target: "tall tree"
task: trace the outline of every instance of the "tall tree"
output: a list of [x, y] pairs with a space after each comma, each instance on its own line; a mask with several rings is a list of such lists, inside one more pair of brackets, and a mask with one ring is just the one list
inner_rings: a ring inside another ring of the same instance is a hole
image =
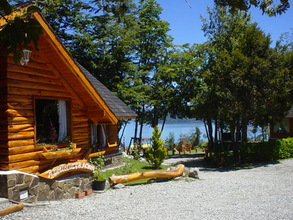
[[[204, 80], [209, 90], [213, 92], [218, 101], [217, 112], [214, 112], [214, 119], [217, 117], [221, 122], [221, 127], [227, 125], [234, 138], [235, 144], [241, 140], [246, 142], [247, 126], [250, 122], [256, 125], [266, 125], [269, 121], [270, 117], [282, 117], [290, 105], [290, 98], [292, 93], [290, 77], [288, 70], [283, 64], [282, 57], [272, 49], [270, 47], [271, 41], [269, 35], [265, 35], [256, 24], [249, 23], [249, 16], [242, 12], [235, 14], [229, 14], [226, 8], [219, 8], [209, 11], [210, 21], [204, 20], [203, 30], [208, 37], [209, 43], [213, 49], [211, 54], [209, 54], [209, 61], [207, 65], [207, 71]], [[237, 153], [237, 143], [235, 148]]]
[[252, 6], [257, 7], [261, 9], [263, 13], [265, 13], [271, 16], [275, 16], [279, 14], [285, 13], [286, 10], [290, 7], [289, 0], [281, 0], [280, 2], [276, 3], [276, 1], [270, 0], [271, 1], [263, 0], [236, 0], [238, 1], [232, 0], [214, 0], [215, 4], [222, 7], [227, 7], [227, 6], [231, 9], [230, 11], [234, 12], [237, 10], [248, 11], [251, 7]]
[[156, 73], [158, 69], [162, 62], [163, 55], [165, 54], [166, 48], [170, 46], [171, 40], [170, 36], [166, 33], [169, 31], [168, 23], [162, 20], [161, 20], [160, 16], [162, 9], [158, 3], [154, 0], [148, 0], [146, 1], [139, 1], [138, 12], [138, 30], [136, 36], [137, 42], [135, 48], [135, 56], [134, 61], [137, 66], [137, 72], [135, 76], [136, 77], [140, 78], [141, 82], [145, 85], [142, 89], [146, 89], [143, 92], [145, 97], [150, 97], [147, 99], [142, 99], [139, 106], [141, 106], [137, 110], [139, 116], [137, 122], [139, 123], [140, 127], [139, 137], [142, 137], [143, 124], [147, 121], [147, 113], [154, 102], [150, 103], [152, 78]]

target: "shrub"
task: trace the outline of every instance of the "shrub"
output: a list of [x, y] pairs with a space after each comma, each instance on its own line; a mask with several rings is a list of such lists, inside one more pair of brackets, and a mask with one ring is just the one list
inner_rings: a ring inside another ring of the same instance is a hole
[[162, 141], [160, 138], [161, 132], [159, 132], [159, 127], [157, 126], [155, 126], [153, 132], [152, 140], [152, 144], [150, 148], [145, 149], [145, 157], [148, 163], [152, 165], [155, 168], [159, 168], [160, 166], [163, 162], [167, 155], [167, 151], [164, 145], [163, 139]]
[[284, 138], [286, 139], [281, 139], [269, 141], [270, 142], [250, 143], [242, 144], [240, 148], [240, 152], [242, 160], [242, 162], [260, 162], [275, 161], [280, 159], [284, 159], [293, 157], [293, 138]]
[[284, 159], [293, 157], [293, 138], [286, 138], [284, 139], [280, 139], [276, 141], [277, 143], [277, 145], [279, 149], [279, 159]]

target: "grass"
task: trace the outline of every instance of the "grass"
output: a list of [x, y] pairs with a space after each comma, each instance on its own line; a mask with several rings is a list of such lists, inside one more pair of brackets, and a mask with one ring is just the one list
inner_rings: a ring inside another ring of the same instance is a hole
[[[138, 160], [127, 158], [123, 158], [124, 165], [118, 168], [109, 170], [106, 170], [103, 174], [107, 179], [113, 175], [124, 175], [137, 172], [143, 172], [150, 171], [154, 170], [149, 163], [145, 162], [142, 162]], [[142, 180], [132, 181], [128, 183], [125, 183], [125, 185], [131, 185], [142, 184], [146, 183], [149, 179], [140, 179]], [[161, 165], [161, 170], [165, 170], [169, 168], [169, 166]]]

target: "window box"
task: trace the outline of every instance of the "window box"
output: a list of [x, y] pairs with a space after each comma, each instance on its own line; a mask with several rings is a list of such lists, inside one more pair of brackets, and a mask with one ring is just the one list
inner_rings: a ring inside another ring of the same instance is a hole
[[42, 159], [53, 159], [66, 157], [71, 156], [73, 156], [77, 154], [81, 151], [81, 148], [76, 148], [76, 144], [72, 143], [68, 143], [66, 144], [48, 145], [43, 147], [43, 152], [39, 153], [39, 158]]

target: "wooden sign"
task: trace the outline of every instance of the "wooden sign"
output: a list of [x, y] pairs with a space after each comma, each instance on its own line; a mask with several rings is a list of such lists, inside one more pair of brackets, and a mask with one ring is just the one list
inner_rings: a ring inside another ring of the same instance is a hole
[[80, 173], [85, 172], [90, 173], [94, 171], [95, 167], [94, 165], [87, 162], [87, 160], [78, 160], [78, 161], [71, 163], [66, 164], [62, 164], [53, 168], [54, 169], [47, 170], [46, 172], [39, 174], [39, 176], [45, 178], [50, 179], [54, 179], [62, 176], [66, 176], [66, 174], [73, 173]]

